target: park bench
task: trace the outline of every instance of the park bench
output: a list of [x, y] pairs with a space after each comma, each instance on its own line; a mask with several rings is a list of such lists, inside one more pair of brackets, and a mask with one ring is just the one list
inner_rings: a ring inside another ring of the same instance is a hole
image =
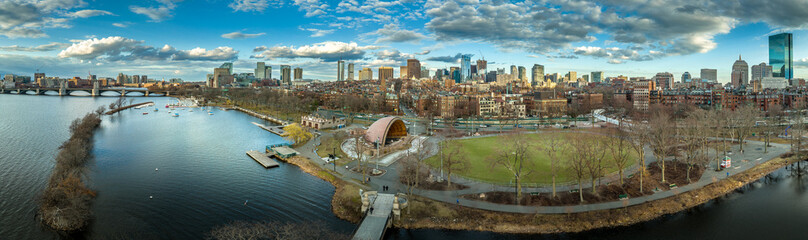
[[675, 189], [679, 187], [675, 184], [671, 184], [669, 185], [670, 189]]
[[628, 195], [626, 194], [621, 194], [618, 196], [619, 200], [626, 200], [628, 199]]

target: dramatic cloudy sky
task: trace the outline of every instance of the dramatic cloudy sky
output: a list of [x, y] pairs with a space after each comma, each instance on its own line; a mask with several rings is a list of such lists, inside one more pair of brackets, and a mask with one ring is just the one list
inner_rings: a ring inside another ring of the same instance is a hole
[[548, 73], [604, 71], [607, 76], [625, 75], [651, 77], [657, 72], [671, 71], [678, 79], [685, 70], [697, 76], [700, 68], [718, 68], [719, 81], [727, 83], [731, 66], [740, 53], [750, 65], [768, 61], [767, 35], [785, 30], [794, 33], [796, 77], [808, 78], [808, 5], [804, 0], [546, 0], [524, 1], [478, 0], [154, 0], [129, 1], [95, 0], [0, 0], [0, 72], [31, 75], [37, 68], [51, 76], [86, 76], [88, 72], [102, 76], [114, 77], [117, 73], [150, 75], [153, 79], [179, 77], [189, 81], [199, 81], [224, 61], [233, 61], [237, 72], [251, 72], [257, 61], [267, 61], [273, 68], [273, 76], [278, 76], [278, 65], [285, 64], [304, 68], [304, 78], [334, 80], [336, 75], [336, 61], [340, 59], [356, 63], [358, 67], [400, 66], [409, 58], [417, 58], [430, 68], [442, 68], [458, 65], [457, 58], [460, 54], [473, 54], [475, 60], [484, 56], [489, 62], [489, 70], [518, 64], [529, 68], [536, 63], [545, 65]]

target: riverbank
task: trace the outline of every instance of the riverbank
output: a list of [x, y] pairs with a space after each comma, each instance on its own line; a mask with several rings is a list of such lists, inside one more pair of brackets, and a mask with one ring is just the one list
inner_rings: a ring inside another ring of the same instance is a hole
[[402, 221], [396, 223], [397, 227], [412, 229], [439, 229], [489, 231], [503, 233], [520, 233], [539, 234], [581, 232], [595, 229], [627, 226], [656, 219], [660, 217], [689, 209], [726, 195], [779, 169], [797, 161], [791, 158], [776, 158], [746, 171], [708, 185], [700, 189], [691, 191], [667, 198], [653, 201], [625, 208], [566, 214], [525, 214], [505, 213], [469, 208], [418, 197], [413, 198], [412, 209], [403, 211]]
[[319, 166], [308, 159], [300, 156], [296, 156], [285, 160], [289, 163], [298, 167], [307, 173], [317, 177], [332, 184], [335, 188], [335, 191], [331, 201], [332, 211], [338, 218], [354, 223], [358, 223], [362, 218], [361, 207], [361, 201], [359, 194], [360, 185], [343, 180], [335, 176], [330, 172]]
[[[765, 175], [796, 161], [792, 159], [774, 158], [723, 180], [712, 179], [713, 183], [708, 184], [704, 187], [662, 199], [639, 203], [638, 205], [616, 209], [591, 211], [576, 213], [541, 214], [527, 213], [508, 213], [461, 206], [418, 196], [411, 196], [410, 208], [402, 211], [401, 221], [394, 222], [396, 227], [407, 229], [439, 229], [485, 231], [504, 233], [544, 234], [582, 232], [596, 229], [626, 226], [648, 221], [693, 208], [725, 195], [761, 178]], [[336, 187], [332, 202], [332, 212], [339, 218], [355, 223], [360, 219], [358, 189], [361, 185], [341, 179], [326, 168], [317, 164], [315, 160], [299, 157], [290, 162], [300, 167], [306, 172], [327, 181]], [[536, 206], [536, 210], [541, 210], [542, 206]]]

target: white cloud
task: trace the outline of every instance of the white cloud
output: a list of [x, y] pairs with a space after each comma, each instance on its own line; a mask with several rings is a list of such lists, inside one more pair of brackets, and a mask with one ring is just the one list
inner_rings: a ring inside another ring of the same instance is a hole
[[85, 10], [81, 10], [74, 12], [66, 14], [66, 16], [76, 18], [87, 18], [96, 16], [109, 15], [115, 15], [110, 12], [102, 10], [98, 10], [86, 9]]
[[250, 34], [242, 33], [239, 31], [237, 31], [235, 32], [223, 34], [221, 36], [222, 38], [233, 39], [238, 39], [255, 38], [266, 34], [264, 33], [260, 33]]
[[173, 10], [177, 7], [175, 2], [179, 2], [182, 0], [156, 0], [162, 4], [156, 7], [147, 7], [135, 6], [133, 5], [128, 8], [134, 13], [144, 15], [150, 18], [152, 22], [161, 22], [170, 18], [173, 17]]
[[85, 5], [84, 2], [77, 0], [42, 0], [38, 1], [0, 1], [0, 36], [4, 36], [10, 38], [36, 38], [47, 37], [43, 30], [47, 28], [70, 28], [69, 19], [60, 17], [68, 10]]
[[112, 25], [116, 27], [125, 28], [129, 26], [129, 23], [113, 23]]
[[166, 60], [181, 61], [185, 60], [208, 61], [223, 61], [236, 60], [239, 52], [230, 47], [220, 47], [210, 50], [198, 47], [191, 50], [178, 50], [169, 45], [165, 45], [161, 48], [143, 45], [143, 41], [134, 40], [118, 36], [113, 36], [100, 39], [97, 38], [89, 39], [74, 43], [69, 47], [61, 51], [58, 55], [61, 58], [73, 58], [85, 61], [95, 60], [116, 61], [135, 61], [139, 60], [156, 61]]
[[312, 37], [321, 37], [332, 33], [336, 30], [330, 29], [325, 29], [307, 28], [303, 28], [301, 27], [299, 28], [300, 30], [309, 31], [313, 33], [309, 36]]
[[329, 5], [325, 3], [320, 2], [320, 0], [294, 0], [294, 5], [299, 7], [299, 10], [306, 12], [305, 17], [312, 17], [326, 14], [325, 10], [329, 9]]
[[297, 47], [291, 46], [278, 46], [270, 48], [255, 56], [271, 59], [274, 58], [287, 58], [291, 59], [298, 58], [305, 58], [320, 59], [324, 61], [351, 60], [361, 59], [365, 57], [366, 51], [382, 48], [378, 46], [360, 46], [354, 42], [349, 43], [334, 41], [327, 41], [319, 43]]
[[[236, 0], [228, 5], [235, 12], [239, 11], [244, 12], [262, 12], [270, 6], [270, 3], [266, 0]], [[273, 7], [279, 7], [283, 5], [282, 1], [277, 0], [272, 2]]]
[[44, 52], [57, 50], [65, 48], [71, 45], [67, 43], [63, 43], [53, 42], [49, 44], [40, 45], [35, 47], [27, 47], [15, 45], [7, 46], [0, 46], [0, 51], [9, 51], [32, 52]]
[[390, 23], [392, 24], [386, 24], [383, 28], [379, 29], [372, 34], [378, 36], [376, 43], [391, 42], [407, 42], [418, 43], [422, 39], [426, 38], [426, 36], [420, 33], [410, 30], [400, 29], [398, 25]]

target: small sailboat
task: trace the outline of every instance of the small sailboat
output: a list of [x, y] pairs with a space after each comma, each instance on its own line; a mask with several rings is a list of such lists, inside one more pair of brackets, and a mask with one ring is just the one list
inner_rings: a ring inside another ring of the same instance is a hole
[[173, 112], [172, 117], [179, 117], [179, 114], [178, 113], [174, 113]]
[[215, 115], [211, 112], [208, 112], [209, 115]]
[[148, 115], [148, 112], [143, 112], [142, 115]]
[[158, 108], [154, 108], [154, 112], [158, 112]]

